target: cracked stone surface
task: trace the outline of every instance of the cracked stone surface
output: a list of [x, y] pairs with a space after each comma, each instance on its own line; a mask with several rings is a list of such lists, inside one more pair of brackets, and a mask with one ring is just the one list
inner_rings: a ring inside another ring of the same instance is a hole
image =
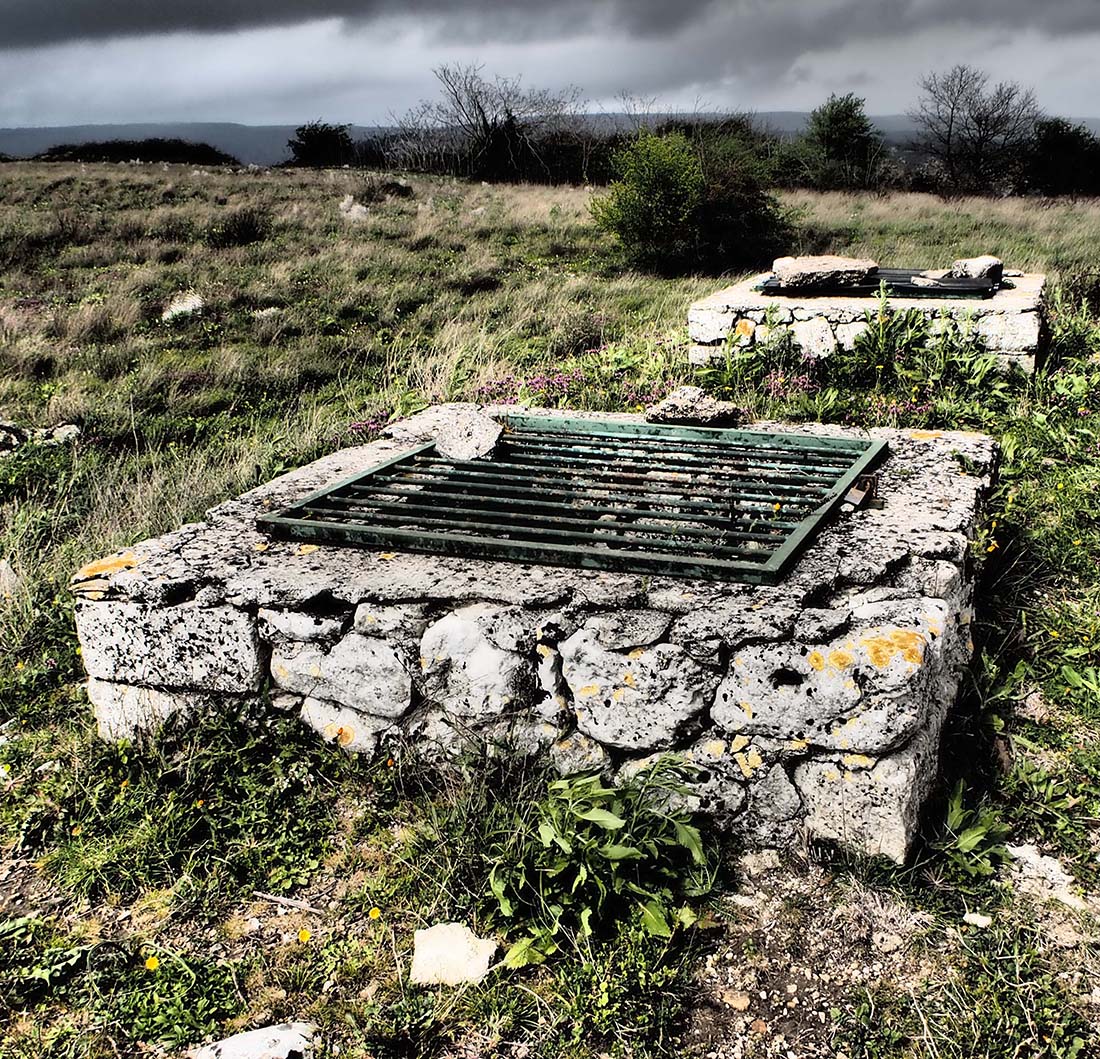
[[[212, 509], [206, 518], [83, 567], [74, 578], [77, 626], [90, 679], [89, 693], [104, 739], [152, 737], [168, 718], [186, 719], [269, 694], [273, 708], [295, 712], [336, 750], [373, 753], [382, 739], [403, 738], [442, 758], [472, 753], [546, 755], [560, 771], [628, 772], [657, 753], [676, 753], [699, 769], [690, 802], [753, 844], [790, 845], [808, 835], [901, 859], [911, 843], [921, 803], [936, 779], [939, 733], [969, 658], [974, 595], [969, 550], [996, 459], [993, 441], [977, 434], [756, 424], [754, 429], [882, 438], [891, 449], [878, 474], [883, 507], [842, 514], [824, 528], [783, 582], [760, 586], [275, 541], [256, 528], [255, 517], [420, 445], [437, 434], [452, 406], [440, 406], [390, 428], [388, 438], [333, 454]], [[478, 412], [503, 421], [508, 408], [483, 408]], [[639, 423], [640, 416], [575, 415]]]
[[393, 647], [383, 641], [352, 632], [327, 651], [322, 646], [310, 643], [277, 643], [271, 655], [271, 674], [274, 684], [281, 689], [340, 704], [376, 718], [397, 718], [407, 711], [412, 701], [412, 680]]

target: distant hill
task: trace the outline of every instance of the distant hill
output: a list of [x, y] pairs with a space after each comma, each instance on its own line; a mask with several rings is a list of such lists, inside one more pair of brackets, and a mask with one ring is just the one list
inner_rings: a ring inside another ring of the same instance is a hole
[[[207, 144], [245, 164], [274, 165], [288, 158], [287, 141], [293, 137], [296, 125], [253, 126], [229, 123], [135, 123], [128, 124], [91, 125], [0, 129], [0, 153], [17, 158], [31, 157], [58, 146], [117, 140], [134, 141], [153, 139], [176, 140]], [[379, 131], [378, 127], [352, 126], [349, 131], [353, 138], [361, 138]]]
[[[152, 139], [179, 140], [207, 144], [247, 164], [274, 165], [288, 158], [287, 141], [294, 135], [295, 125], [275, 125], [257, 126], [229, 123], [138, 123], [0, 129], [0, 154], [25, 159], [58, 146], [117, 140], [134, 141]], [[807, 111], [762, 111], [752, 114], [759, 123], [782, 135], [796, 135], [804, 128], [809, 116]], [[912, 139], [915, 131], [912, 121], [905, 114], [871, 116], [889, 144], [903, 147]], [[633, 123], [634, 119], [622, 114], [592, 114], [590, 120], [597, 126], [620, 128]], [[385, 127], [352, 125], [349, 131], [354, 140], [385, 131]], [[1100, 136], [1100, 118], [1070, 119], [1078, 121]]]

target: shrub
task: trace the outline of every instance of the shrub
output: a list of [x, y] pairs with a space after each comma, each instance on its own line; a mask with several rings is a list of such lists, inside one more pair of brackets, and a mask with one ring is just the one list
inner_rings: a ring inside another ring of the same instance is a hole
[[248, 245], [265, 239], [271, 232], [271, 217], [266, 209], [249, 206], [230, 211], [206, 229], [205, 240], [208, 245], [217, 249]]
[[594, 200], [591, 209], [598, 226], [616, 237], [629, 257], [640, 264], [678, 270], [686, 267], [716, 265], [721, 268], [756, 263], [769, 259], [785, 243], [790, 231], [776, 201], [764, 190], [757, 177], [731, 143], [709, 144], [705, 153], [678, 131], [660, 136], [644, 132], [614, 157], [615, 179], [607, 195]]

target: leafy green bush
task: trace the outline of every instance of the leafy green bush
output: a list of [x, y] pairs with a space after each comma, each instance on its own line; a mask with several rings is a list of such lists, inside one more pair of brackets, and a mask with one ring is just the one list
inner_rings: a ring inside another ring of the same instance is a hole
[[711, 265], [722, 267], [759, 262], [774, 256], [789, 236], [789, 226], [774, 199], [766, 192], [731, 143], [710, 144], [704, 153], [679, 131], [658, 136], [646, 131], [614, 156], [615, 179], [606, 195], [595, 199], [590, 207], [597, 226], [615, 236], [629, 257], [640, 264], [672, 270]]
[[490, 850], [489, 888], [500, 916], [526, 928], [528, 934], [510, 947], [505, 960], [510, 967], [540, 962], [557, 949], [563, 932], [590, 936], [597, 927], [636, 917], [647, 934], [669, 938], [676, 923], [688, 926], [696, 921], [690, 907], [673, 907], [687, 897], [703, 895], [711, 886], [711, 874], [700, 834], [686, 812], [672, 807], [683, 796], [690, 769], [679, 761], [663, 757], [618, 788], [605, 786], [597, 774], [554, 780], [534, 815], [523, 819]]

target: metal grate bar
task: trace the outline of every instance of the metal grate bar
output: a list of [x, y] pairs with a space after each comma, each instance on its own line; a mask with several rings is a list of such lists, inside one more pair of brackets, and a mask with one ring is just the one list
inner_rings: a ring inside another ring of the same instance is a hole
[[885, 443], [834, 437], [661, 426], [618, 421], [513, 415], [493, 455], [469, 462], [442, 458], [430, 444], [396, 456], [365, 473], [314, 494], [278, 514], [260, 516], [259, 525], [280, 536], [451, 555], [756, 582], [778, 580], [858, 477], [884, 455]]

